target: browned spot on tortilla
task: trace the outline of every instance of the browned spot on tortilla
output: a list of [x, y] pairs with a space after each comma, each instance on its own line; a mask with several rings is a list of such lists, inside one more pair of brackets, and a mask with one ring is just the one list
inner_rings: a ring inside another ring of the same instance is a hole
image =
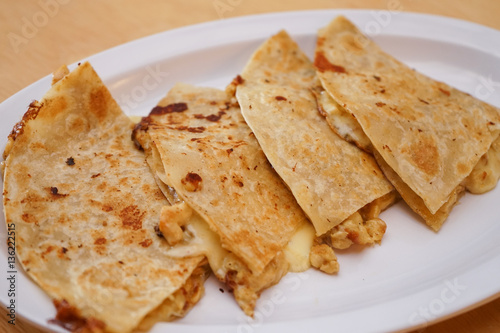
[[275, 96], [275, 99], [279, 101], [285, 101], [288, 99], [282, 96]]
[[340, 73], [347, 73], [344, 67], [340, 66], [330, 63], [323, 53], [321, 52], [316, 52], [314, 63], [315, 67], [321, 72], [330, 71]]
[[191, 192], [195, 192], [201, 189], [202, 188], [201, 184], [202, 180], [201, 176], [196, 173], [192, 172], [189, 172], [181, 181], [181, 182], [187, 190]]
[[113, 207], [110, 205], [103, 205], [101, 209], [106, 212], [109, 212], [113, 210]]
[[382, 102], [378, 102], [374, 104], [376, 104], [376, 106], [381, 107], [385, 106], [386, 104]]
[[469, 170], [468, 169], [466, 165], [462, 163], [458, 163], [457, 165], [457, 169], [460, 174], [467, 174]]
[[150, 239], [145, 239], [145, 240], [139, 243], [142, 247], [146, 248], [150, 246], [152, 244], [152, 240]]
[[32, 104], [31, 102], [27, 111], [23, 116], [22, 120], [15, 125], [12, 130], [8, 137], [10, 139], [14, 140], [20, 135], [24, 132], [24, 127], [28, 121], [29, 121], [36, 118], [39, 112], [39, 111], [43, 105], [43, 103], [39, 103], [38, 101], [33, 101]]
[[75, 164], [75, 162], [73, 157], [69, 157], [66, 161], [66, 164], [70, 166], [76, 165]]
[[231, 84], [237, 85], [236, 86], [241, 84], [244, 83], [244, 79], [238, 74], [232, 81]]
[[98, 119], [104, 119], [108, 111], [108, 102], [110, 98], [105, 87], [100, 87], [92, 91], [90, 101], [90, 111], [96, 115]]
[[221, 118], [225, 113], [224, 111], [219, 111], [218, 114], [213, 114], [206, 116], [206, 120], [213, 122], [216, 122], [220, 120]]
[[187, 104], [183, 102], [179, 103], [173, 103], [166, 106], [156, 106], [151, 110], [150, 115], [160, 115], [177, 112], [182, 112], [187, 110], [188, 108]]
[[36, 217], [31, 214], [27, 213], [23, 213], [21, 217], [23, 221], [27, 222], [28, 223], [36, 223], [37, 221]]
[[438, 162], [439, 154], [435, 143], [433, 138], [429, 137], [424, 137], [417, 142], [413, 143], [410, 147], [410, 157], [413, 162], [418, 168], [424, 172], [429, 175], [435, 175], [439, 171], [439, 167]]
[[94, 243], [96, 245], [102, 245], [106, 243], [107, 242], [106, 238], [100, 237], [101, 238], [97, 238]]
[[141, 212], [136, 205], [129, 205], [123, 209], [119, 212], [119, 216], [122, 221], [122, 225], [126, 228], [129, 228], [133, 230], [138, 230], [142, 228], [142, 220], [145, 214], [145, 212]]
[[188, 131], [194, 133], [200, 133], [204, 132], [206, 128], [201, 126], [199, 127], [198, 127], [178, 126], [176, 127], [167, 127], [168, 129], [172, 129], [182, 131]]
[[59, 191], [57, 187], [50, 187], [50, 194], [51, 194], [53, 198], [61, 198], [67, 196], [69, 195], [67, 194], [65, 194], [59, 193]]

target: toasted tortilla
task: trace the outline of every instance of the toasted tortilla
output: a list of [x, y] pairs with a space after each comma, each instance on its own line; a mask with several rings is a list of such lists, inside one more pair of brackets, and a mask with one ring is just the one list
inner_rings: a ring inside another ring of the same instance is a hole
[[[21, 121], [13, 129], [5, 152], [4, 193], [3, 198], [5, 217], [8, 228], [16, 228], [16, 252], [24, 271], [52, 298], [60, 311], [55, 320], [73, 331], [86, 325], [107, 332], [131, 332], [152, 310], [166, 307], [172, 309], [154, 320], [163, 320], [182, 315], [197, 301], [204, 289], [198, 272], [191, 282], [192, 273], [202, 264], [204, 257], [172, 258], [167, 254], [171, 248], [163, 237], [156, 235], [155, 228], [159, 223], [161, 208], [170, 205], [158, 187], [141, 151], [136, 148], [130, 136], [134, 124], [121, 110], [88, 62], [84, 63], [55, 83], [39, 102], [33, 102]], [[181, 307], [172, 305], [170, 297], [181, 303]]]
[[[341, 16], [319, 31], [315, 56], [315, 66], [323, 86], [338, 104], [356, 119], [384, 163], [386, 174], [399, 191], [402, 187], [395, 183], [407, 185], [406, 194], [399, 192], [409, 205], [427, 221], [434, 229], [438, 229], [455, 203], [449, 200], [459, 198], [460, 184], [469, 174], [497, 137], [500, 130], [500, 113], [498, 109], [450, 86], [420, 74], [383, 51], [372, 41], [366, 37], [350, 22]], [[392, 170], [399, 180], [389, 176]], [[439, 211], [440, 218], [431, 217]]]
[[372, 156], [364, 152], [340, 138], [330, 129], [324, 118], [320, 115], [313, 91], [318, 85], [314, 66], [285, 31], [281, 31], [263, 43], [253, 55], [242, 72], [242, 82], [237, 87], [236, 95], [244, 117], [254, 133], [271, 164], [291, 190], [297, 201], [314, 225], [317, 235], [322, 235], [341, 223], [364, 206], [392, 191], [393, 187], [385, 178]]
[[[288, 270], [288, 263], [284, 255], [284, 248], [298, 229], [309, 222], [291, 194], [268, 162], [252, 132], [245, 122], [236, 101], [224, 91], [212, 88], [198, 87], [179, 83], [172, 88], [167, 95], [136, 128], [133, 135], [149, 156], [148, 160], [164, 190], [179, 210], [168, 213], [178, 217], [178, 225], [183, 225], [187, 231], [192, 227], [195, 241], [203, 233], [210, 243], [206, 247], [209, 262], [216, 276], [234, 290], [235, 298], [246, 314], [252, 315], [255, 303], [262, 290], [278, 282]], [[176, 241], [178, 228], [174, 225], [166, 224], [164, 235], [171, 241]], [[200, 218], [205, 221], [209, 229], [196, 229], [195, 225], [200, 223]]]

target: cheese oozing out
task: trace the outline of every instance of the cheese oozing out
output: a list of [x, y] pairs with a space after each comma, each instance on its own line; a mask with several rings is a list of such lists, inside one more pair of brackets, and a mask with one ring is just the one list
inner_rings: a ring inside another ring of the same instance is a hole
[[[168, 252], [170, 256], [179, 258], [200, 255], [205, 255], [211, 268], [218, 277], [225, 277], [224, 259], [231, 253], [222, 246], [219, 235], [212, 230], [204, 219], [193, 209], [186, 204], [183, 210], [187, 209], [191, 210], [190, 214], [183, 214], [187, 217], [187, 221], [176, 221], [185, 227], [185, 236], [183, 241], [171, 248]], [[309, 223], [305, 223], [299, 227], [287, 245], [284, 250], [285, 256], [289, 264], [289, 271], [294, 272], [301, 272], [310, 268], [310, 263], [309, 256], [315, 235], [314, 227]], [[147, 161], [155, 170], [157, 182], [171, 204], [176, 205], [183, 203], [183, 201], [173, 187], [168, 184], [167, 179], [159, 153], [154, 145], [149, 151]]]

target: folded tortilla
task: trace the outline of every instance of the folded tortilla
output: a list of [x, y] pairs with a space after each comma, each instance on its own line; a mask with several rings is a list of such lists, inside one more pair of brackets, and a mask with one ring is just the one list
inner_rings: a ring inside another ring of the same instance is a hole
[[351, 22], [341, 16], [319, 31], [315, 56], [315, 67], [323, 86], [337, 104], [340, 109], [356, 119], [372, 145], [359, 144], [375, 151], [383, 171], [412, 209], [422, 216], [435, 231], [439, 229], [463, 191], [462, 183], [500, 134], [500, 113], [498, 109], [450, 86], [420, 74], [381, 50], [376, 44], [361, 33]]
[[13, 128], [4, 156], [4, 209], [7, 226], [16, 230], [16, 253], [24, 270], [54, 301], [58, 310], [55, 322], [71, 330], [85, 329], [110, 332], [130, 332], [147, 317], [149, 327], [157, 320], [169, 320], [183, 315], [201, 298], [206, 270], [201, 267], [204, 257], [172, 258], [168, 255], [171, 248], [163, 237], [159, 237], [155, 229], [159, 222], [162, 207], [170, 205], [157, 185], [141, 151], [136, 148], [130, 136], [134, 124], [121, 110], [90, 65], [84, 62], [68, 75], [66, 71], [39, 102], [33, 102], [21, 121]]
[[[393, 188], [383, 175], [372, 156], [364, 152], [340, 138], [330, 129], [324, 118], [320, 115], [313, 90], [319, 88], [314, 66], [285, 31], [281, 31], [264, 42], [254, 53], [241, 74], [242, 80], [237, 86], [236, 95], [246, 121], [252, 129], [267, 157], [274, 168], [291, 190], [297, 201], [312, 222], [319, 237], [339, 225], [363, 207], [391, 192]], [[357, 238], [352, 232], [352, 239]]]
[[[134, 137], [147, 153], [149, 162], [165, 192], [177, 209], [167, 213], [177, 218], [177, 224], [167, 223], [160, 227], [166, 238], [175, 243], [180, 239], [182, 233], [190, 233], [192, 239], [185, 244], [184, 249], [190, 252], [199, 251], [207, 255], [211, 267], [218, 279], [226, 283], [234, 292], [235, 297], [241, 308], [249, 315], [253, 315], [255, 303], [262, 290], [278, 282], [289, 270], [289, 261], [285, 253], [286, 246], [299, 229], [306, 228], [309, 222], [291, 194], [271, 167], [249, 127], [245, 123], [236, 101], [221, 90], [178, 83], [172, 88], [167, 95], [135, 129]], [[309, 249], [306, 249], [305, 260], [309, 262]]]

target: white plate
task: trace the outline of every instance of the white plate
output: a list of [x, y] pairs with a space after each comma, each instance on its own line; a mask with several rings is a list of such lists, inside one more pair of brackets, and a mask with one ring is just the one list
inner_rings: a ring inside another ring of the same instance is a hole
[[[338, 275], [330, 276], [311, 270], [301, 274], [289, 274], [276, 286], [264, 292], [257, 305], [255, 320], [247, 319], [237, 306], [231, 294], [218, 291], [225, 286], [210, 278], [206, 286], [206, 295], [185, 318], [174, 323], [157, 324], [151, 332], [274, 332], [280, 328], [295, 333], [317, 328], [361, 332], [383, 332], [420, 327], [473, 307], [500, 294], [500, 187], [482, 196], [466, 194], [437, 235], [431, 231], [401, 202], [382, 214], [388, 229], [381, 246], [338, 252], [341, 269]], [[176, 81], [223, 88], [240, 72], [251, 54], [262, 41], [281, 29], [286, 29], [310, 56], [313, 52], [316, 30], [341, 13], [347, 16], [386, 50], [404, 62], [430, 76], [448, 83], [496, 106], [500, 106], [500, 47], [500, 32], [472, 23], [434, 16], [384, 11], [324, 10], [261, 15], [224, 20], [169, 31], [128, 43], [88, 58], [127, 114], [145, 115]], [[62, 330], [46, 323], [56, 313], [48, 297], [26, 277], [19, 265], [16, 277], [16, 313], [41, 326], [58, 331]], [[33, 99], [41, 98], [50, 85], [50, 77], [45, 77], [0, 104], [0, 148], [4, 147], [7, 135]], [[11, 300], [8, 296], [6, 230], [1, 222], [0, 252], [0, 299], [5, 305]]]

